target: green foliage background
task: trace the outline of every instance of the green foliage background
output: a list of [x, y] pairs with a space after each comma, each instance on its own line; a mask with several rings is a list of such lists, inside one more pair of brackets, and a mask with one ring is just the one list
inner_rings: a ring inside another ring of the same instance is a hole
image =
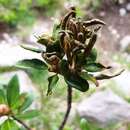
[[64, 6], [64, 4], [68, 2], [73, 3], [78, 3], [81, 5], [79, 6], [84, 6], [88, 7], [91, 6], [93, 10], [99, 9], [102, 3], [102, 0], [75, 0], [77, 1], [71, 0], [37, 0], [0, 0], [0, 23], [5, 23], [9, 25], [11, 27], [16, 27], [18, 23], [31, 24], [33, 23], [37, 16], [46, 16], [44, 15], [50, 16], [55, 15], [56, 11]]
[[15, 27], [18, 23], [22, 21], [23, 22], [30, 24], [31, 24], [36, 16], [36, 12], [39, 11], [40, 11], [40, 12], [42, 16], [42, 12], [45, 16], [46, 13], [50, 15], [54, 13], [55, 12], [53, 12], [55, 8], [59, 7], [60, 3], [60, 0], [0, 0], [0, 22], [3, 22], [8, 24], [12, 27]]

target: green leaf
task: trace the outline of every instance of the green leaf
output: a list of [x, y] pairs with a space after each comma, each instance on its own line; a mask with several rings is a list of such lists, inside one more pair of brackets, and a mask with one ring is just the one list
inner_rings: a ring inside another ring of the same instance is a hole
[[110, 69], [112, 67], [109, 66], [107, 67], [99, 63], [89, 63], [85, 65], [84, 64], [84, 69], [89, 72], [99, 72], [105, 69]]
[[68, 76], [64, 76], [66, 83], [70, 86], [79, 90], [83, 92], [87, 91], [89, 89], [89, 85], [87, 81], [82, 78], [78, 75], [76, 74], [69, 73]]
[[76, 64], [80, 66], [84, 65], [86, 62], [86, 58], [85, 60], [84, 53], [82, 52], [80, 52], [76, 54]]
[[20, 107], [19, 106], [19, 110], [20, 112], [24, 111], [32, 104], [33, 100], [33, 96], [30, 94], [24, 93], [20, 95], [20, 99], [23, 101], [21, 101], [22, 103]]
[[25, 112], [18, 115], [15, 115], [16, 118], [21, 119], [31, 119], [35, 117], [39, 116], [39, 114], [40, 114], [38, 110], [29, 110]]
[[47, 63], [45, 63], [42, 61], [38, 59], [27, 59], [29, 60], [24, 60], [18, 62], [18, 64], [17, 62], [15, 66], [21, 69], [33, 69], [31, 68], [35, 69], [42, 70], [47, 70], [48, 68], [46, 64]]
[[48, 35], [44, 34], [41, 36], [39, 36], [37, 42], [41, 44], [42, 45], [43, 45], [47, 46], [48, 44], [48, 43], [52, 42], [52, 37]]
[[96, 76], [94, 77], [98, 80], [101, 80], [113, 78], [120, 75], [124, 70], [121, 70], [121, 71], [113, 75], [112, 75], [101, 74]]
[[87, 120], [83, 118], [82, 120], [81, 118], [80, 125], [81, 130], [90, 130], [90, 128], [89, 124]]
[[97, 52], [95, 48], [93, 48], [89, 55], [90, 56], [88, 56], [85, 58], [84, 52], [81, 52], [77, 53], [76, 58], [76, 64], [82, 66], [89, 63], [94, 63], [96, 61], [97, 57]]
[[97, 50], [94, 48], [93, 48], [90, 53], [88, 57], [86, 58], [87, 62], [87, 63], [91, 63], [96, 61], [97, 57]]
[[7, 99], [9, 106], [13, 108], [14, 107], [16, 102], [18, 101], [19, 97], [20, 89], [19, 91], [20, 87], [19, 89], [20, 85], [19, 87], [19, 81], [17, 75], [14, 75], [10, 81], [9, 81], [7, 89]]
[[47, 95], [51, 94], [52, 92], [52, 90], [56, 85], [59, 79], [58, 75], [56, 74], [48, 78], [48, 82], [49, 82], [48, 86]]
[[4, 104], [6, 101], [6, 96], [4, 90], [0, 89], [0, 104]]
[[55, 20], [53, 27], [52, 37], [57, 38], [57, 34], [59, 33], [60, 28], [60, 24], [58, 20]]
[[86, 72], [81, 72], [80, 75], [83, 79], [88, 80], [92, 82], [97, 86], [99, 86], [99, 84], [95, 77], [92, 76], [94, 75], [89, 74]]
[[15, 122], [13, 120], [9, 119], [7, 120], [1, 125], [1, 129], [0, 130], [19, 130], [19, 128]]
[[31, 47], [33, 46], [27, 45], [22, 45], [24, 44], [20, 45], [21, 47], [27, 50], [32, 51], [38, 53], [42, 53], [44, 51], [42, 49]]
[[79, 90], [83, 92], [87, 91], [89, 89], [89, 85], [87, 81], [81, 77], [76, 73], [74, 73], [70, 72], [69, 67], [68, 69], [68, 64], [66, 60], [62, 60], [60, 64], [61, 72], [61, 73], [64, 77], [65, 80], [68, 85]]

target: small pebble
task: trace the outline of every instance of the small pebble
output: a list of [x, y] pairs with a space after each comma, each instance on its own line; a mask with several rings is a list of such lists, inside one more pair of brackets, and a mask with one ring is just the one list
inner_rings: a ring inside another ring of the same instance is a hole
[[120, 16], [125, 16], [127, 12], [125, 8], [120, 8], [119, 12], [120, 14]]
[[99, 15], [102, 17], [103, 17], [107, 14], [103, 11], [101, 11]]
[[127, 49], [127, 48], [130, 44], [130, 35], [126, 35], [125, 38], [124, 36], [120, 42], [122, 52], [123, 51], [126, 49]]
[[118, 0], [119, 4], [124, 4], [126, 1], [127, 0]]
[[130, 11], [130, 4], [129, 2], [126, 6], [127, 11]]

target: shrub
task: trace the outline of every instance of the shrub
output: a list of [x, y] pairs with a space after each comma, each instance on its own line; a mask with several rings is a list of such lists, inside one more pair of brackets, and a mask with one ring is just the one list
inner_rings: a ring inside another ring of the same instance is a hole
[[0, 117], [6, 117], [4, 121], [1, 123], [0, 128], [2, 130], [19, 130], [20, 127], [21, 129], [22, 130], [24, 129], [21, 127], [27, 128], [25, 129], [30, 130], [30, 128], [22, 121], [25, 120], [30, 119], [35, 117], [39, 115], [39, 114], [38, 110], [31, 109], [31, 110], [28, 109], [32, 103], [33, 101], [33, 100], [32, 96], [27, 93], [20, 93], [20, 89], [18, 77], [15, 75], [14, 75], [7, 85], [0, 85]]
[[[37, 38], [37, 42], [45, 47], [46, 49], [35, 48], [28, 46], [22, 45], [23, 48], [32, 51], [36, 53], [41, 53], [43, 60], [35, 59], [27, 59], [20, 61], [16, 64], [16, 67], [28, 71], [33, 70], [37, 70], [42, 73], [44, 72], [47, 73], [48, 79], [48, 85], [47, 96], [49, 96], [53, 91], [61, 75], [64, 79], [64, 80], [67, 85], [67, 110], [65, 114], [64, 118], [60, 126], [59, 125], [59, 130], [63, 130], [69, 115], [71, 109], [72, 97], [72, 88], [76, 89], [82, 92], [88, 91], [89, 87], [89, 80], [97, 86], [99, 85], [98, 80], [110, 79], [121, 74], [122, 71], [114, 75], [110, 75], [102, 74], [103, 70], [112, 68], [110, 66], [106, 66], [98, 62], [97, 61], [97, 51], [94, 47], [97, 39], [97, 33], [100, 29], [105, 23], [98, 19], [93, 19], [88, 21], [84, 21], [76, 16], [76, 8], [72, 6], [65, 15], [60, 22], [54, 24], [52, 34], [49, 35], [45, 34]], [[24, 99], [24, 94], [20, 94], [18, 84], [17, 76], [14, 76], [8, 85], [7, 90], [7, 96], [8, 106], [4, 105], [7, 108], [6, 113], [9, 116], [20, 123], [19, 117], [24, 117], [24, 118], [32, 116], [37, 115], [36, 111], [26, 112], [21, 114], [26, 107], [22, 104], [27, 101], [26, 94]], [[16, 115], [10, 113], [10, 110], [16, 110]], [[101, 73], [95, 77], [95, 72], [99, 72]], [[21, 123], [29, 130], [30, 128]], [[23, 95], [22, 101], [19, 99]], [[21, 111], [21, 102], [23, 107]], [[6, 97], [5, 95], [1, 97]], [[89, 28], [93, 26], [93, 28]], [[5, 114], [5, 110], [3, 113]], [[2, 108], [3, 109], [3, 105]]]

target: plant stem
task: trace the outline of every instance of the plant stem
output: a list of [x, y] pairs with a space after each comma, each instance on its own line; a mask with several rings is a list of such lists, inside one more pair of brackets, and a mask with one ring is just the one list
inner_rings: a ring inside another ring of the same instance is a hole
[[67, 96], [67, 109], [63, 120], [58, 130], [63, 130], [64, 127], [68, 119], [71, 108], [72, 100], [72, 89], [69, 85], [68, 87]]
[[12, 118], [23, 126], [28, 130], [31, 130], [31, 128], [27, 126], [24, 122], [14, 116], [11, 116]]

